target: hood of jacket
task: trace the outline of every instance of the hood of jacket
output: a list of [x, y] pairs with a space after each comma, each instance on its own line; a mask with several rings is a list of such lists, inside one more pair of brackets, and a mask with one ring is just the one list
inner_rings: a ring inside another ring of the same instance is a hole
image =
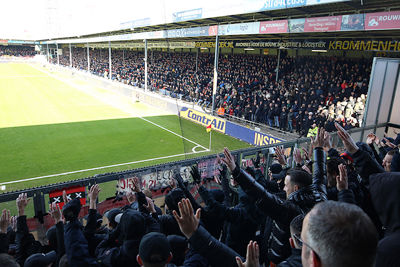
[[385, 229], [386, 233], [391, 233], [400, 230], [400, 172], [386, 172], [382, 173], [374, 174], [370, 176], [370, 190], [372, 202], [377, 213]]

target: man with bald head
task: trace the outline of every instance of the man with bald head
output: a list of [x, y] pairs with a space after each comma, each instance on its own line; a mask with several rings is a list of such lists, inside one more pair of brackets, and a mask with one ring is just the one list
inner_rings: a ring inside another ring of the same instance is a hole
[[377, 248], [378, 236], [375, 227], [369, 217], [358, 206], [346, 203], [331, 201], [326, 201], [318, 204], [307, 214], [303, 222], [303, 226], [301, 234], [302, 250], [302, 263], [304, 267], [335, 267], [339, 266], [344, 267], [374, 267]]

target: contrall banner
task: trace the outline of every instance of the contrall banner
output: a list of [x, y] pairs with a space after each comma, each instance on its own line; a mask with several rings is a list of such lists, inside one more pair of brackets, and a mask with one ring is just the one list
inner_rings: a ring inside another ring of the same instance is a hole
[[49, 197], [50, 203], [55, 203], [59, 205], [59, 206], [61, 210], [64, 205], [63, 196], [63, 191], [65, 190], [66, 192], [68, 201], [69, 201], [76, 198], [80, 199], [80, 202], [82, 206], [86, 204], [86, 187], [84, 186], [76, 186], [72, 187], [64, 188], [62, 189], [53, 191], [49, 193]]

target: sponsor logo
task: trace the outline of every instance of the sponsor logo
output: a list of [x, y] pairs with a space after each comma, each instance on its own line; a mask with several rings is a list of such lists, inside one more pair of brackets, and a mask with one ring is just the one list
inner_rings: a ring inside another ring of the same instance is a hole
[[278, 143], [282, 142], [281, 141], [281, 140], [271, 136], [257, 132], [254, 132], [254, 140], [253, 144], [257, 146], [262, 146]]
[[206, 114], [203, 113], [195, 110], [186, 108], [182, 108], [180, 112], [180, 116], [202, 125], [206, 127], [207, 126], [211, 124], [213, 130], [216, 130], [222, 133], [225, 133], [226, 121], [223, 119]]

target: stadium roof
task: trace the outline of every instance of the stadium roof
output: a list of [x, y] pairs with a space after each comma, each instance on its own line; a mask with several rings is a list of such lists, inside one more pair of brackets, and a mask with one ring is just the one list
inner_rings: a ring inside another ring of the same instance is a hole
[[[327, 4], [284, 9], [234, 15], [177, 22], [167, 24], [139, 27], [132, 29], [125, 29], [107, 32], [103, 32], [81, 36], [73, 36], [50, 39], [54, 41], [69, 38], [77, 39], [126, 34], [186, 28], [248, 22], [285, 19], [329, 16], [376, 12], [391, 11], [400, 10], [400, 0], [361, 0], [359, 1], [340, 2]], [[343, 38], [398, 38], [400, 35], [400, 30], [387, 30], [383, 31], [371, 31], [313, 32], [270, 34], [224, 36], [221, 38], [227, 40], [232, 39], [238, 40], [241, 39], [260, 39], [299, 38], [299, 39], [334, 38], [338, 39]], [[209, 37], [194, 37], [168, 38], [172, 40], [176, 39], [181, 41], [198, 39], [209, 40], [216, 38], [211, 36]]]

